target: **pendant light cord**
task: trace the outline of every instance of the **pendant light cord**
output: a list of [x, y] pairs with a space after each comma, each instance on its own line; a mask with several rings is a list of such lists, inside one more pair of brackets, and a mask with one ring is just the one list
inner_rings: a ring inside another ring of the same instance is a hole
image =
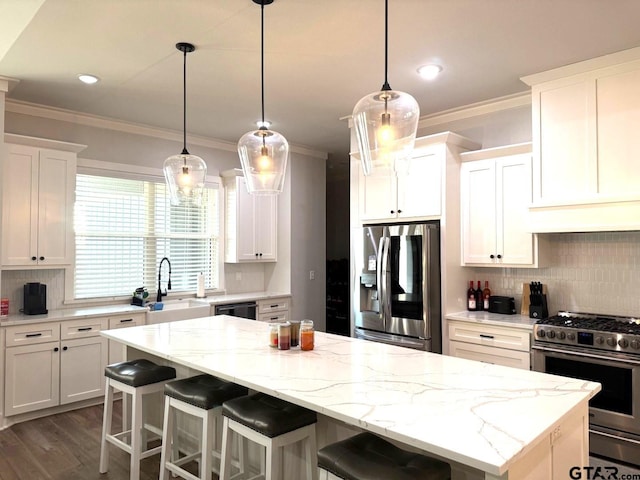
[[261, 89], [262, 121], [262, 125], [266, 130], [265, 121], [265, 106], [264, 69], [264, 1], [261, 5]]
[[386, 91], [392, 90], [388, 82], [388, 0], [385, 0], [385, 59], [384, 63], [385, 75], [385, 80], [381, 90]]
[[183, 55], [183, 148], [182, 155], [189, 155], [186, 146], [186, 64], [187, 50], [185, 47], [183, 50], [184, 57]]

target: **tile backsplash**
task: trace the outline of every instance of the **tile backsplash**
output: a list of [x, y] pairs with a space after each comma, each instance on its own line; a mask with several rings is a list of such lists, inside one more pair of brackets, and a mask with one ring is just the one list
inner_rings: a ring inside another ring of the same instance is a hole
[[554, 314], [559, 310], [563, 310], [640, 317], [640, 294], [638, 290], [640, 283], [640, 232], [605, 232], [597, 233], [546, 234], [550, 250], [548, 265], [540, 269], [510, 268], [497, 269], [489, 268], [477, 268], [469, 269], [469, 280], [481, 280], [484, 288], [484, 280], [489, 281], [492, 294], [515, 297], [517, 311], [520, 312], [522, 291], [522, 284], [537, 281], [547, 285], [548, 293], [549, 313]]
[[63, 308], [64, 292], [64, 269], [52, 269], [50, 270], [8, 270], [2, 271], [2, 277], [1, 281], [2, 291], [2, 298], [9, 298], [9, 314], [17, 314], [23, 306], [23, 287], [25, 283], [39, 282], [47, 285], [47, 309], [51, 310]]

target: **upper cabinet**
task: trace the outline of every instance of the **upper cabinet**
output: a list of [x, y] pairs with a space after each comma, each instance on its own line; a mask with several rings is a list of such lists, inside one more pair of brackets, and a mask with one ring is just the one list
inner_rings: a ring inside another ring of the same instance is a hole
[[2, 264], [4, 268], [21, 267], [46, 267], [70, 265], [73, 260], [74, 245], [73, 230], [73, 211], [77, 153], [86, 146], [21, 136], [6, 134], [4, 139], [7, 143], [8, 155], [2, 168], [2, 193], [3, 197], [2, 210]]
[[532, 88], [533, 154], [533, 204], [531, 210], [530, 225], [533, 231], [590, 231], [619, 229], [626, 230], [640, 228], [640, 171], [637, 167], [640, 138], [636, 133], [640, 128], [640, 47], [523, 78]]
[[252, 195], [248, 193], [245, 180], [240, 169], [222, 172], [225, 190], [225, 236], [225, 262], [229, 263], [260, 262], [273, 262], [277, 260], [277, 195]]
[[464, 153], [460, 155], [462, 161], [460, 177], [461, 207], [462, 265], [489, 266], [503, 267], [507, 266], [530, 267], [538, 267], [539, 248], [537, 235], [529, 233], [527, 219], [532, 196], [531, 173], [531, 144], [528, 143]]
[[[359, 218], [361, 222], [394, 221], [402, 220], [407, 221], [440, 218], [442, 211], [444, 174], [448, 152], [444, 140], [454, 134], [442, 134], [417, 139], [412, 159], [394, 165], [376, 166], [370, 175], [365, 176], [359, 167], [358, 172]], [[462, 137], [455, 136], [463, 143], [462, 147], [475, 148], [476, 146]]]

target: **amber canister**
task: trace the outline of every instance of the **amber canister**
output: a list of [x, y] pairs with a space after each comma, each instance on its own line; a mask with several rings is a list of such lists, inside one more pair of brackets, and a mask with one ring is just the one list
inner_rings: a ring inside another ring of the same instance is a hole
[[313, 321], [309, 320], [302, 320], [300, 324], [300, 346], [301, 350], [305, 351], [314, 350], [314, 326]]

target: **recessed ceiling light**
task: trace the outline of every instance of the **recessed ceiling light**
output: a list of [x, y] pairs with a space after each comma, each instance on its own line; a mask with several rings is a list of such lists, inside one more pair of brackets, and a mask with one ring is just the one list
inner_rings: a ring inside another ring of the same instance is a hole
[[258, 128], [260, 128], [264, 127], [268, 129], [270, 128], [271, 124], [271, 122], [266, 120], [264, 121], [258, 120], [260, 121], [256, 121], [256, 124]]
[[86, 84], [94, 84], [98, 82], [99, 78], [93, 75], [89, 74], [81, 74], [77, 76], [79, 80]]
[[442, 67], [439, 65], [433, 64], [430, 64], [419, 67], [417, 71], [424, 79], [428, 80], [432, 80], [436, 78], [442, 70]]

